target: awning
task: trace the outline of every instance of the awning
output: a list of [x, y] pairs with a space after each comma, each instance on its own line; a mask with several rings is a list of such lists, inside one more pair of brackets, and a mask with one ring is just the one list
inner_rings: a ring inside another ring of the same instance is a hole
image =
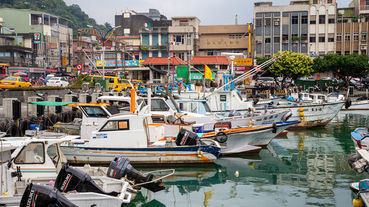
[[161, 74], [162, 75], [166, 75], [167, 73], [167, 71], [164, 71], [159, 69], [152, 66], [149, 66], [150, 69]]
[[[190, 75], [190, 80], [198, 81], [203, 79], [203, 74], [198, 72], [191, 72]], [[216, 74], [213, 72], [212, 75], [214, 81]], [[207, 79], [205, 80], [209, 80], [211, 79]]]
[[44, 106], [64, 106], [67, 105], [76, 103], [74, 102], [56, 102], [44, 101], [40, 101], [38, 102], [27, 102], [30, 104], [34, 104]]

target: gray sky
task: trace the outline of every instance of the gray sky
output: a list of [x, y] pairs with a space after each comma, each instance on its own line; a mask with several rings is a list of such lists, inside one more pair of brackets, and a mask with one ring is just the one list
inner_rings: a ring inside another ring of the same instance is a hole
[[[129, 0], [63, 0], [69, 5], [74, 4], [78, 4], [84, 12], [97, 21], [97, 23], [101, 24], [108, 22], [114, 25], [114, 16], [121, 13], [121, 11], [126, 9], [133, 10], [137, 12], [148, 12], [149, 7], [159, 10], [160, 13], [164, 15], [169, 19], [173, 16], [197, 16], [200, 20], [202, 25], [220, 25], [235, 24], [235, 15], [238, 14], [238, 23], [241, 24], [252, 22], [253, 14], [253, 6], [254, 0]], [[263, 0], [266, 1], [272, 1], [274, 5], [284, 5], [289, 4], [290, 0]], [[347, 7], [351, 0], [337, 0], [338, 7]]]

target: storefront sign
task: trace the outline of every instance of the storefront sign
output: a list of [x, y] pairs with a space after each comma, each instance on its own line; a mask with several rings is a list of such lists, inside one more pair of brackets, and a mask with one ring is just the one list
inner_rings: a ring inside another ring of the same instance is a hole
[[[106, 60], [108, 61], [104, 61], [105, 63], [105, 67], [119, 67], [123, 66], [134, 67], [139, 67], [143, 61], [144, 60], [132, 60], [122, 61], [120, 60], [116, 61]], [[101, 67], [103, 66], [103, 61], [96, 61], [96, 63], [97, 67]], [[124, 64], [124, 65], [122, 64], [123, 62]]]
[[41, 33], [34, 33], [34, 37], [33, 40], [34, 44], [40, 44], [41, 42]]
[[252, 66], [253, 64], [253, 59], [251, 58], [237, 58], [234, 60], [234, 64], [237, 66]]

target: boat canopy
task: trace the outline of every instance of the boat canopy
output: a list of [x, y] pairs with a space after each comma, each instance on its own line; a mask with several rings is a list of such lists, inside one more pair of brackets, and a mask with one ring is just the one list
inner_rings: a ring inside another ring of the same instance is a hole
[[30, 104], [34, 104], [44, 106], [65, 106], [71, 104], [75, 104], [75, 102], [56, 102], [44, 101], [40, 101], [38, 102], [27, 102]]

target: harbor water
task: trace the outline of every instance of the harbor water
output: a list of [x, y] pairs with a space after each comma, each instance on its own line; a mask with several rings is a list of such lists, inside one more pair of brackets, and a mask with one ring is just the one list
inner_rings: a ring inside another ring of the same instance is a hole
[[[237, 157], [228, 157], [219, 159], [214, 166], [178, 167], [174, 176], [165, 180], [166, 190], [157, 193], [147, 192], [141, 192], [130, 206], [187, 206], [271, 206], [291, 207], [302, 206], [336, 206], [345, 207], [352, 206], [352, 200], [354, 196], [349, 189], [349, 183], [369, 177], [366, 173], [358, 175], [348, 166], [347, 157], [355, 151], [350, 135], [351, 131], [358, 127], [369, 127], [369, 112], [361, 111], [352, 111], [350, 112], [340, 112], [327, 126], [314, 129], [290, 131], [285, 139], [274, 139], [267, 149], [263, 149], [257, 156]], [[150, 170], [146, 168], [138, 168], [143, 171]]]

